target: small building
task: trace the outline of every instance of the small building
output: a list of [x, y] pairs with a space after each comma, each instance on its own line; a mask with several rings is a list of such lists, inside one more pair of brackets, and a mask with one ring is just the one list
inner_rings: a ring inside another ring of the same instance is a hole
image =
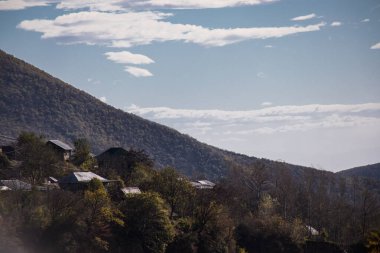
[[216, 184], [208, 180], [199, 180], [197, 181], [193, 181], [189, 183], [195, 188], [198, 189], [213, 189], [215, 185]]
[[121, 188], [121, 190], [124, 194], [126, 196], [133, 194], [141, 194], [141, 190], [137, 187], [123, 187], [125, 188]]
[[73, 150], [69, 145], [59, 140], [49, 140], [47, 143], [47, 145], [53, 148], [63, 161], [66, 161], [71, 157]]
[[14, 190], [31, 191], [32, 189], [32, 185], [28, 183], [16, 179], [14, 180], [0, 180], [0, 187], [2, 187], [2, 189]]
[[127, 161], [128, 159], [128, 151], [125, 149], [121, 147], [111, 147], [102, 153], [96, 156], [96, 159], [98, 163], [99, 167], [106, 169], [112, 169], [116, 167], [120, 166], [121, 162], [123, 161]]
[[109, 183], [116, 181], [114, 180], [109, 180], [102, 177], [92, 172], [73, 172], [67, 176], [64, 177], [59, 180], [58, 181], [59, 186], [63, 189], [72, 190], [74, 191], [79, 190], [86, 190], [88, 186], [88, 184], [92, 179], [96, 179], [100, 180], [106, 187]]

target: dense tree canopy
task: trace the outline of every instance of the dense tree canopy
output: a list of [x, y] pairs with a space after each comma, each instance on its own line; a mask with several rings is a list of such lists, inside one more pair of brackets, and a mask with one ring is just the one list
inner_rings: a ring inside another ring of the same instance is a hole
[[[273, 253], [350, 252], [377, 252], [379, 244], [380, 212], [380, 199], [376, 187], [377, 181], [355, 177], [332, 177], [330, 173], [311, 170], [295, 174], [284, 165], [272, 168], [260, 161], [243, 167], [233, 166], [229, 174], [212, 188], [196, 189], [188, 179], [173, 168], [155, 170], [151, 159], [141, 151], [118, 149], [122, 155], [110, 156], [97, 166], [89, 166], [88, 170], [96, 172], [105, 177], [109, 175], [117, 179], [103, 182], [95, 179], [85, 183], [85, 187], [74, 188], [70, 191], [47, 186], [46, 177], [53, 175], [59, 176], [72, 171], [82, 171], [84, 163], [77, 163], [78, 156], [88, 160], [86, 141], [80, 140], [77, 144], [78, 155], [72, 160], [60, 161], [43, 138], [32, 133], [24, 133], [16, 140], [16, 161], [8, 161], [3, 158], [6, 174], [34, 185], [33, 189], [0, 191], [0, 252], [30, 253], [73, 252], [136, 252], [231, 253], [236, 252]], [[120, 187], [140, 187], [142, 193], [123, 193]]]

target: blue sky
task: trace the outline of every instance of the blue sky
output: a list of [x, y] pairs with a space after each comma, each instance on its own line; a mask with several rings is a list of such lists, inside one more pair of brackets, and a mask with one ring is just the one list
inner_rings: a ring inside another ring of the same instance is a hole
[[379, 162], [380, 144], [380, 7], [379, 0], [276, 0], [93, 0], [89, 1], [67, 0], [0, 0], [0, 48], [87, 92], [113, 106], [169, 126], [207, 143], [236, 152], [335, 171], [365, 164]]

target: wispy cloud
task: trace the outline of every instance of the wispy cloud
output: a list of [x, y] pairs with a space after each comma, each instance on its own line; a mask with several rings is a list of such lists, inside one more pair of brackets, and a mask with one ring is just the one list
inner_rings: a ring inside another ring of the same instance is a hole
[[137, 64], [135, 65], [142, 64], [147, 64], [154, 63], [154, 61], [150, 58], [144, 55], [140, 54], [134, 54], [130, 52], [126, 51], [122, 51], [118, 52], [109, 52], [105, 53], [108, 59], [117, 63], [124, 64]]
[[[135, 105], [129, 106], [125, 110], [143, 117], [174, 128], [209, 144], [223, 148], [255, 156], [276, 159], [280, 158], [294, 163], [308, 165], [317, 161], [324, 163], [332, 157], [339, 158], [338, 160], [344, 160], [348, 157], [355, 161], [359, 151], [365, 152], [369, 149], [375, 151], [373, 155], [368, 155], [374, 162], [378, 162], [378, 158], [380, 131], [380, 103], [371, 103], [367, 104], [357, 104], [347, 105], [337, 104], [323, 105], [319, 104], [290, 106], [271, 106], [253, 110], [238, 111], [177, 109], [165, 107], [140, 107]], [[345, 168], [339, 162], [323, 169], [335, 170], [339, 168]], [[352, 143], [355, 143], [355, 149], [353, 149]], [[338, 168], [334, 166], [340, 164]]]
[[217, 8], [221, 8], [256, 5], [274, 2], [278, 0], [275, 0], [205, 0], [135, 0], [110, 0], [106, 1], [102, 0], [62, 0], [60, 4], [57, 5], [57, 8], [66, 9], [82, 9], [87, 8], [91, 10], [107, 11], [124, 10], [132, 8], [133, 9], [194, 9]]
[[366, 23], [366, 22], [370, 22], [370, 19], [366, 18], [366, 19], [361, 20], [361, 22]]
[[266, 77], [265, 73], [261, 72], [259, 72], [255, 75], [259, 78], [262, 79]]
[[373, 47], [372, 45], [370, 49], [380, 49], [380, 42], [376, 44], [374, 44]]
[[265, 102], [261, 103], [261, 106], [268, 107], [266, 106], [270, 106], [274, 103], [270, 102]]
[[45, 6], [51, 5], [50, 4], [58, 1], [50, 0], [1, 0], [0, 3], [0, 10], [19, 10], [28, 8], [32, 7]]
[[145, 69], [136, 67], [128, 66], [126, 66], [125, 69], [125, 71], [136, 77], [150, 77], [154, 75], [149, 71]]
[[222, 0], [224, 1], [216, 0], [139, 0], [60, 0], [0, 0], [0, 10], [17, 10], [39, 6], [46, 6], [56, 2], [56, 8], [61, 9], [70, 10], [87, 9], [93, 11], [126, 11], [130, 9], [194, 9], [217, 8], [235, 7], [256, 5], [274, 2], [279, 0]]
[[247, 40], [256, 39], [281, 38], [282, 37], [300, 33], [319, 31], [326, 24], [322, 23], [306, 26], [243, 28], [211, 29], [196, 25], [182, 24], [174, 24], [163, 20], [172, 15], [171, 14], [159, 12], [149, 12], [108, 13], [102, 12], [86, 12], [72, 13], [60, 16], [53, 20], [43, 19], [28, 20], [21, 22], [18, 26], [19, 28], [42, 33], [42, 38], [46, 39], [51, 38], [55, 38], [60, 39], [61, 43], [82, 43], [90, 45], [97, 44], [116, 47], [129, 47], [149, 44], [154, 42], [177, 41], [182, 41], [188, 43], [193, 43], [205, 46], [223, 46]]
[[92, 11], [121, 11], [126, 9], [122, 6], [123, 1], [121, 0], [68, 0], [63, 0], [59, 2], [56, 7], [59, 9], [71, 10], [82, 9], [88, 9]]
[[337, 27], [342, 25], [342, 22], [336, 21], [332, 22], [330, 25], [333, 27]]
[[[155, 62], [150, 58], [144, 55], [138, 54], [134, 54], [130, 52], [126, 51], [121, 51], [119, 52], [109, 52], [105, 53], [108, 59], [117, 63], [129, 65], [128, 64], [140, 65], [141, 64], [150, 64]], [[126, 66], [125, 71], [137, 77], [145, 77], [152, 76], [152, 75], [148, 70], [139, 68], [129, 67], [131, 66]]]
[[311, 13], [311, 14], [300, 16], [295, 17], [290, 20], [294, 21], [303, 21], [315, 18], [317, 17], [315, 13]]
[[264, 108], [255, 110], [241, 111], [209, 110], [200, 110], [176, 109], [165, 107], [160, 107], [142, 108], [135, 105], [129, 106], [126, 110], [133, 113], [153, 119], [179, 119], [214, 120], [228, 122], [232, 121], [243, 122], [268, 122], [294, 120], [308, 120], [314, 118], [323, 119], [327, 115], [356, 115], [362, 113], [376, 113], [376, 118], [380, 118], [380, 103], [370, 103], [366, 104], [344, 105], [339, 104], [327, 105], [314, 104], [298, 106], [293, 105], [287, 106], [277, 106]]

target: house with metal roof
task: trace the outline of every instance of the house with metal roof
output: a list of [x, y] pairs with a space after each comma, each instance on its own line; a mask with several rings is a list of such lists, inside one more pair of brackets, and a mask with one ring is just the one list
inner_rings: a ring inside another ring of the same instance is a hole
[[73, 149], [67, 144], [59, 140], [49, 140], [47, 143], [47, 145], [53, 148], [56, 152], [62, 159], [63, 161], [67, 161], [70, 157], [72, 155]]
[[215, 185], [216, 184], [208, 180], [199, 180], [197, 181], [193, 181], [189, 183], [195, 188], [198, 189], [213, 189]]
[[106, 187], [109, 183], [116, 181], [114, 180], [109, 180], [98, 175], [92, 172], [72, 172], [72, 173], [58, 180], [58, 182], [59, 186], [63, 189], [74, 190], [83, 190], [87, 189], [88, 185], [88, 184], [92, 179], [96, 179], [100, 180]]

